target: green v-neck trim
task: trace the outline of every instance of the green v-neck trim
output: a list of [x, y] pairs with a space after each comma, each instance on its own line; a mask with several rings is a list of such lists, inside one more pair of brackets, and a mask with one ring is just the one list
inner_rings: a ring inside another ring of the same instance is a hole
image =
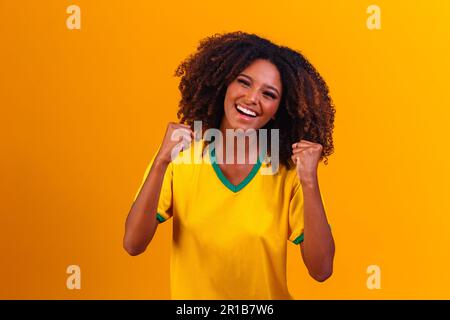
[[242, 181], [237, 185], [232, 184], [226, 177], [223, 173], [219, 165], [217, 164], [215, 154], [215, 148], [210, 148], [210, 151], [211, 163], [216, 174], [221, 182], [230, 190], [235, 193], [238, 192], [244, 188], [254, 177], [257, 173], [261, 166], [260, 156], [257, 157], [257, 161], [250, 172], [245, 178], [243, 181]]

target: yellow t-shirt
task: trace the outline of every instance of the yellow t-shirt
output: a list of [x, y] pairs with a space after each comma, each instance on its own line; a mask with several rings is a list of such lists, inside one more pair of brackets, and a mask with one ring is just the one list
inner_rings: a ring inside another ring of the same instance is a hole
[[[161, 223], [173, 217], [173, 239], [171, 257], [171, 299], [293, 299], [288, 290], [286, 275], [287, 251], [287, 239], [296, 245], [303, 241], [303, 198], [301, 186], [295, 169], [288, 170], [281, 164], [276, 174], [267, 174], [272, 168], [271, 164], [263, 160], [256, 163], [248, 176], [238, 185], [232, 185], [223, 174], [215, 160], [215, 152], [213, 146], [209, 144], [202, 153], [204, 141], [192, 142], [190, 149], [179, 154], [177, 159], [167, 167], [159, 200], [157, 218]], [[145, 172], [141, 186], [136, 194], [135, 200], [153, 164], [154, 156]], [[191, 164], [179, 163], [181, 159], [191, 159]]]

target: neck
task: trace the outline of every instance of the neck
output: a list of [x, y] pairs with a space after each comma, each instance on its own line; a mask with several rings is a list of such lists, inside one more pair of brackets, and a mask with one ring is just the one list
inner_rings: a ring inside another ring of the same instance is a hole
[[[223, 153], [223, 159], [225, 163], [230, 163], [230, 161], [227, 161], [227, 145], [229, 150], [232, 144], [233, 146], [233, 157], [232, 164], [243, 164], [242, 161], [238, 162], [238, 155], [244, 153], [244, 164], [254, 164], [255, 160], [259, 153], [258, 134], [258, 130], [255, 130], [255, 134], [251, 134], [245, 135], [245, 130], [238, 130], [244, 132], [244, 135], [241, 137], [237, 137], [236, 129], [227, 126], [224, 121], [222, 121], [220, 129], [222, 136], [222, 144], [219, 139], [215, 144], [216, 150]], [[231, 132], [227, 135], [227, 128]]]

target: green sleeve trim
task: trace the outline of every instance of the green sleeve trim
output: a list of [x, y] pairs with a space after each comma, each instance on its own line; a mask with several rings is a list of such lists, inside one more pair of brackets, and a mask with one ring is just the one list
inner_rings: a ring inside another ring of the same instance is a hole
[[302, 233], [301, 235], [296, 238], [293, 242], [293, 243], [297, 245], [304, 241], [304, 234]]
[[[301, 235], [296, 238], [293, 242], [293, 243], [297, 245], [298, 244], [299, 244], [304, 241], [304, 233], [301, 234]], [[329, 224], [330, 229], [331, 229], [331, 225]]]
[[160, 222], [158, 223], [161, 223], [165, 221], [165, 218], [161, 215], [158, 213], [157, 212], [157, 216], [156, 216], [158, 221]]

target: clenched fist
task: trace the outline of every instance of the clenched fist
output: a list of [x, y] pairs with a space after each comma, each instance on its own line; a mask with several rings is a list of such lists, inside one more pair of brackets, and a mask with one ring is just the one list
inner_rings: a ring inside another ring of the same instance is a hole
[[191, 129], [189, 125], [182, 124], [170, 122], [167, 127], [165, 135], [159, 151], [156, 158], [157, 160], [167, 164], [171, 162], [175, 159], [179, 152], [188, 148], [191, 142], [194, 137], [194, 133]]
[[297, 174], [301, 183], [304, 184], [308, 184], [313, 183], [317, 181], [317, 171], [318, 165], [322, 152], [323, 148], [321, 144], [316, 143], [305, 140], [301, 140], [292, 145], [293, 150], [292, 159], [296, 165]]

